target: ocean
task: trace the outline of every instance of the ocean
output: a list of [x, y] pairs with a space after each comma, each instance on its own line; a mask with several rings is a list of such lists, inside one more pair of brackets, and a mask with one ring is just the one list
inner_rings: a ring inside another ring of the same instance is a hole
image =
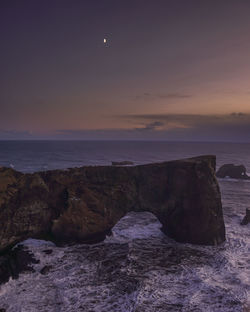
[[110, 165], [112, 161], [118, 161], [127, 160], [132, 161], [136, 164], [140, 164], [185, 158], [199, 155], [214, 154], [217, 156], [217, 165], [220, 166], [225, 163], [244, 164], [250, 173], [250, 144], [234, 143], [202, 143], [150, 141], [0, 141], [0, 166], [10, 166], [22, 172], [29, 172], [76, 167], [88, 165]]
[[[113, 234], [103, 242], [93, 245], [81, 245], [58, 247], [49, 242], [30, 239], [24, 243], [41, 262], [34, 265], [35, 273], [22, 274], [18, 280], [12, 280], [0, 287], [0, 308], [5, 308], [8, 312], [51, 311], [155, 312], [175, 311], [242, 312], [250, 311], [250, 225], [241, 226], [240, 223], [245, 213], [246, 208], [250, 208], [250, 181], [230, 179], [219, 179], [226, 229], [227, 241], [219, 246], [199, 246], [178, 243], [165, 236], [160, 230], [160, 225], [157, 219], [149, 213], [131, 213], [120, 220], [113, 230]], [[23, 172], [32, 172], [44, 170], [59, 169], [89, 165], [110, 165], [112, 161], [128, 160], [138, 164], [165, 161], [209, 154], [214, 154], [217, 158], [217, 167], [227, 163], [244, 164], [250, 173], [250, 144], [225, 143], [120, 141], [0, 141], [0, 166], [7, 166]], [[40, 274], [40, 269], [46, 265], [51, 267], [46, 275]], [[52, 249], [51, 255], [43, 253], [43, 249]]]

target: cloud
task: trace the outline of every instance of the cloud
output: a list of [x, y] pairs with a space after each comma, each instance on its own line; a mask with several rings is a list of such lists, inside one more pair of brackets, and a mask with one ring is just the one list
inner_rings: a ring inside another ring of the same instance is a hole
[[167, 114], [127, 115], [119, 116], [119, 118], [126, 119], [131, 126], [127, 129], [110, 129], [88, 130], [58, 130], [56, 134], [57, 138], [76, 139], [109, 139], [120, 140], [125, 139], [129, 140], [133, 139], [144, 140], [156, 140], [191, 141], [225, 141], [250, 142], [250, 114], [246, 114], [239, 112], [223, 115]]
[[[120, 116], [133, 124], [137, 125], [139, 123], [142, 129], [149, 129], [150, 131], [155, 133], [154, 137], [157, 137], [174, 140], [189, 140], [232, 141], [239, 141], [250, 142], [250, 114], [239, 112], [234, 112], [234, 113], [222, 115], [177, 114], [164, 114], [130, 115]], [[159, 127], [150, 127], [150, 125], [159, 125]], [[139, 128], [136, 125], [135, 130]]]
[[181, 99], [190, 98], [194, 96], [190, 94], [179, 93], [178, 92], [174, 93], [162, 94], [155, 95], [160, 98], [176, 99]]
[[121, 115], [120, 118], [126, 119], [130, 121], [136, 122], [140, 121], [141, 122], [160, 122], [166, 125], [174, 122], [176, 123], [194, 127], [198, 125], [215, 124], [221, 124], [219, 125], [239, 123], [240, 124], [244, 123], [248, 124], [250, 121], [250, 114], [239, 112], [234, 112], [230, 114], [213, 115], [191, 114], [144, 114], [132, 115], [134, 114], [128, 115]]
[[24, 139], [31, 139], [32, 137], [32, 132], [30, 131], [24, 131], [12, 130], [0, 129], [0, 140], [7, 140]]
[[0, 130], [0, 139], [45, 139], [68, 140], [158, 140], [181, 141], [211, 141], [250, 142], [250, 114], [239, 112], [234, 112], [230, 114], [220, 115], [170, 114], [151, 114], [129, 115], [123, 115], [116, 118], [125, 119], [130, 126], [126, 129], [60, 129], [50, 133], [38, 134], [27, 131]]
[[160, 130], [162, 126], [163, 128], [164, 124], [164, 123], [159, 121], [155, 121], [144, 125], [141, 127], [135, 128], [135, 130], [142, 131], [151, 131]]
[[57, 139], [82, 140], [113, 140], [132, 139], [137, 136], [135, 136], [135, 131], [132, 129], [119, 129], [115, 128], [117, 129], [72, 129], [74, 130], [68, 129], [62, 129], [58, 130], [54, 133], [53, 134], [53, 138]]
[[192, 94], [188, 94], [179, 92], [172, 92], [164, 94], [157, 94], [147, 93], [147, 92], [142, 94], [134, 97], [135, 100], [141, 100], [148, 101], [146, 100], [164, 99], [185, 99], [193, 97], [193, 95]]
[[243, 117], [248, 116], [244, 113], [240, 112], [236, 113], [234, 112], [230, 114], [232, 115], [230, 116], [237, 117]]

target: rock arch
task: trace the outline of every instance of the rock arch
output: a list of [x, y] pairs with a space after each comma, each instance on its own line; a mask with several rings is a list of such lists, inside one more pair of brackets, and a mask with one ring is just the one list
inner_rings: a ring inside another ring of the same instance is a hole
[[129, 167], [95, 166], [76, 168], [65, 170], [56, 170], [31, 174], [23, 174], [8, 168], [0, 168], [0, 250], [27, 237], [42, 237], [48, 235], [62, 241], [80, 241], [101, 240], [110, 229], [129, 211], [150, 211], [161, 221], [163, 232], [180, 242], [211, 245], [220, 243], [225, 240], [225, 231], [219, 187], [215, 175], [215, 156], [203, 156], [188, 159]]

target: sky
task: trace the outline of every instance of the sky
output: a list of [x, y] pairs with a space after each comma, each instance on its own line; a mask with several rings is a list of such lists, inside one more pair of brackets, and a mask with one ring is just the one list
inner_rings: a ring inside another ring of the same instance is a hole
[[66, 0], [0, 0], [0, 139], [117, 139], [189, 141], [227, 141], [250, 142], [250, 1], [246, 0]]

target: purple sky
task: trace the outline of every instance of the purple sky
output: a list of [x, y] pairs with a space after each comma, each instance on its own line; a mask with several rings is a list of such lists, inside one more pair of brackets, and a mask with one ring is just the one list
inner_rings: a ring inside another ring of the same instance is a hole
[[64, 139], [148, 139], [218, 141], [250, 141], [250, 2], [245, 0], [103, 0], [35, 0], [1, 0], [0, 5], [0, 139], [34, 139], [39, 138]]

